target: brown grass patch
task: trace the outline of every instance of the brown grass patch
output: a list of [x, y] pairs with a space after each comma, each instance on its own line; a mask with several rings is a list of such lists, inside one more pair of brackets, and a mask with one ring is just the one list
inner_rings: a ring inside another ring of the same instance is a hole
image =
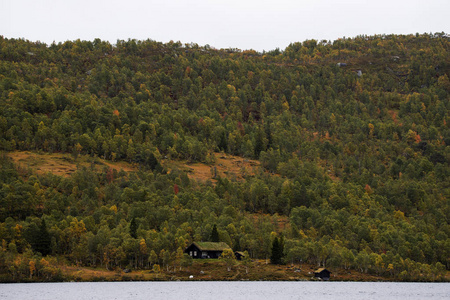
[[[68, 177], [77, 170], [78, 166], [93, 167], [100, 172], [105, 166], [119, 171], [132, 172], [137, 170], [136, 166], [124, 161], [113, 162], [95, 157], [91, 157], [83, 154], [76, 159], [71, 155], [66, 153], [38, 153], [27, 151], [14, 151], [6, 154], [13, 159], [14, 163], [21, 168], [30, 169], [39, 174], [51, 173], [60, 176]], [[214, 183], [218, 177], [240, 180], [249, 175], [254, 175], [256, 171], [260, 166], [259, 161], [246, 159], [241, 157], [220, 153], [215, 153], [215, 163], [211, 165], [200, 163], [190, 163], [186, 161], [166, 160], [162, 161], [163, 166], [170, 170], [176, 168], [181, 170], [187, 172], [189, 178], [203, 182], [210, 180]]]
[[[14, 151], [6, 154], [13, 159], [14, 163], [21, 168], [30, 169], [39, 174], [51, 173], [59, 176], [68, 177], [77, 170], [79, 166], [92, 167], [100, 172], [105, 166], [119, 171], [132, 172], [137, 170], [136, 166], [124, 161], [113, 162], [95, 157], [91, 157], [83, 154], [76, 159], [71, 155], [66, 153], [38, 153], [27, 151]], [[247, 159], [241, 157], [220, 153], [215, 153], [215, 163], [211, 165], [200, 163], [190, 163], [186, 161], [168, 160], [163, 160], [162, 165], [170, 170], [176, 168], [186, 172], [189, 178], [203, 182], [210, 180], [214, 183], [218, 177], [227, 178], [231, 180], [242, 180], [246, 176], [255, 174], [260, 165], [259, 161]]]
[[113, 162], [104, 160], [99, 158], [95, 158], [88, 156], [80, 156], [75, 160], [70, 154], [58, 153], [37, 153], [26, 151], [9, 152], [7, 155], [12, 158], [15, 164], [22, 168], [32, 169], [34, 171], [39, 174], [51, 173], [59, 176], [68, 177], [77, 170], [78, 166], [84, 166], [88, 167], [93, 165], [95, 169], [99, 171], [106, 166], [118, 171], [123, 170], [127, 172], [135, 171], [137, 169], [130, 164], [122, 161], [120, 162]]
[[243, 180], [244, 176], [254, 175], [260, 166], [260, 162], [255, 160], [246, 159], [241, 157], [220, 153], [214, 153], [215, 159], [215, 164], [209, 165], [202, 163], [191, 163], [184, 161], [178, 161], [166, 160], [161, 163], [170, 170], [176, 168], [187, 172], [189, 178], [197, 181], [205, 182], [209, 180], [214, 183], [218, 177], [219, 177], [237, 180]]

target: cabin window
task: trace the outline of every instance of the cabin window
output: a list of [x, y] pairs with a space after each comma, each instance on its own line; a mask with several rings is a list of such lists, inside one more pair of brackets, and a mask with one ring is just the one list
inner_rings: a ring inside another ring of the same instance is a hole
[[189, 254], [192, 258], [193, 255], [193, 252], [191, 250]]
[[197, 251], [194, 251], [194, 256], [197, 256]]

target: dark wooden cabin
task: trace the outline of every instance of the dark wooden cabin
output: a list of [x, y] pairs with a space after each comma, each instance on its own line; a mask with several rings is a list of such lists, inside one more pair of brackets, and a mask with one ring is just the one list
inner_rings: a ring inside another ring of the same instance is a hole
[[239, 251], [235, 251], [234, 253], [237, 260], [242, 260], [245, 256], [244, 252]]
[[324, 268], [320, 268], [314, 271], [314, 276], [315, 278], [319, 278], [325, 281], [327, 281], [331, 278], [330, 277], [331, 272]]
[[205, 258], [215, 258], [215, 259], [219, 258], [223, 251], [227, 249], [231, 249], [226, 243], [222, 242], [195, 242], [186, 248], [184, 252], [191, 256], [191, 257], [196, 259]]

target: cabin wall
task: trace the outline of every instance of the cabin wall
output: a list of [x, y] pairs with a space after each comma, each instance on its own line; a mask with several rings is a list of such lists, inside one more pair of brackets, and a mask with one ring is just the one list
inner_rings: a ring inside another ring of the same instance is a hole
[[217, 259], [221, 256], [222, 252], [223, 251], [202, 251], [197, 247], [194, 245], [192, 245], [187, 248], [186, 248], [185, 252], [193, 258], [197, 259], [206, 258], [210, 258]]
[[191, 245], [184, 251], [193, 258], [202, 258], [202, 253], [195, 245]]

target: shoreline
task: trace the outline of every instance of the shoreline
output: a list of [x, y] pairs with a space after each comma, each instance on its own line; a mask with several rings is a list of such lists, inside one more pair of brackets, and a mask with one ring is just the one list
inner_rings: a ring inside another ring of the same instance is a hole
[[330, 268], [332, 271], [331, 279], [327, 280], [316, 279], [313, 274], [314, 267], [310, 265], [295, 266], [287, 265], [275, 265], [267, 264], [256, 261], [249, 269], [247, 274], [243, 265], [236, 265], [231, 271], [227, 271], [225, 266], [219, 261], [215, 262], [195, 261], [192, 266], [174, 272], [173, 269], [169, 271], [162, 271], [158, 273], [151, 270], [132, 270], [128, 273], [123, 270], [108, 270], [104, 268], [82, 267], [64, 265], [59, 267], [59, 274], [51, 279], [38, 277], [32, 278], [23, 278], [16, 280], [4, 276], [0, 277], [0, 283], [4, 284], [9, 283], [35, 283], [58, 282], [173, 282], [177, 281], [184, 282], [202, 282], [206, 281], [211, 282], [215, 281], [232, 282], [256, 282], [260, 281], [271, 282], [400, 282], [420, 282], [435, 283], [450, 282], [448, 273], [443, 277], [436, 278], [432, 280], [428, 278], [419, 279], [415, 278], [406, 278], [402, 279], [392, 276], [386, 276], [362, 273], [355, 270], [349, 270]]

